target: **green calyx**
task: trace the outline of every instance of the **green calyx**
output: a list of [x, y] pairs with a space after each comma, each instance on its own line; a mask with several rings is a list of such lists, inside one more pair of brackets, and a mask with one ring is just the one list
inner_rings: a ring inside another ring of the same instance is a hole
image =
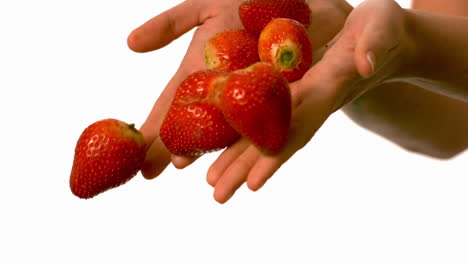
[[140, 132], [139, 129], [136, 128], [134, 123], [130, 123], [132, 124], [127, 124], [128, 131], [129, 130], [131, 133], [140, 134], [142, 133]]
[[297, 63], [297, 56], [296, 52], [292, 49], [284, 49], [280, 51], [279, 58], [278, 58], [281, 65], [285, 67], [295, 67]]

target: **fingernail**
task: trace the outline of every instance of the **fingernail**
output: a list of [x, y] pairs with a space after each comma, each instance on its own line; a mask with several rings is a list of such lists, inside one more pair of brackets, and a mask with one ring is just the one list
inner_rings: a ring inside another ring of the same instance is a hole
[[371, 74], [373, 74], [375, 70], [376, 61], [376, 57], [374, 53], [371, 51], [370, 50], [367, 54], [367, 59], [371, 67]]

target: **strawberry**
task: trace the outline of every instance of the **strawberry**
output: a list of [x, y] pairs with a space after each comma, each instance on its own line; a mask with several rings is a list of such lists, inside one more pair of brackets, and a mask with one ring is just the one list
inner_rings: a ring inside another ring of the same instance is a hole
[[114, 119], [105, 119], [96, 122], [87, 127], [80, 136], [76, 145], [74, 159], [69, 183], [72, 193], [78, 197], [87, 199], [95, 196], [107, 190], [120, 186], [135, 176], [140, 169], [145, 158], [146, 149], [143, 135], [133, 125]]
[[256, 145], [265, 153], [272, 154], [279, 152], [286, 143], [291, 120], [291, 98], [290, 89], [287, 81], [282, 74], [275, 69], [274, 66], [268, 63], [259, 62], [245, 69], [235, 71], [226, 78], [221, 95], [220, 107], [224, 116], [230, 125], [236, 129], [241, 135], [247, 138]]
[[256, 62], [260, 61], [258, 54], [258, 37], [247, 31], [242, 29], [238, 30], [227, 30], [217, 34], [214, 36], [206, 43], [204, 51], [205, 59], [205, 63], [208, 69], [216, 69], [226, 71], [232, 71], [244, 68]]
[[312, 43], [304, 26], [300, 23], [292, 19], [278, 18], [268, 23], [262, 31], [259, 38], [259, 44], [258, 48], [261, 61], [271, 63], [280, 71], [283, 73], [287, 80], [291, 82], [300, 79], [310, 67], [312, 63]]
[[222, 81], [228, 74], [224, 72], [215, 70], [202, 70], [189, 75], [178, 87], [171, 106], [164, 120], [160, 130], [160, 135], [161, 139], [170, 152], [178, 155], [189, 156], [197, 156], [224, 148], [233, 143], [239, 136], [237, 132], [227, 123], [218, 107], [219, 95]]
[[288, 18], [296, 20], [301, 23], [307, 28], [310, 26], [311, 18], [311, 11], [305, 0], [245, 0], [240, 4], [238, 12], [242, 23], [245, 29], [257, 35], [259, 35], [265, 26], [272, 20], [276, 18]]

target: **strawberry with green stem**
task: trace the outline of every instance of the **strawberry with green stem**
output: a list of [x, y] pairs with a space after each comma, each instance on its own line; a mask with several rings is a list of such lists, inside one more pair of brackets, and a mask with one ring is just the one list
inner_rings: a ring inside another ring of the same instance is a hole
[[261, 61], [271, 63], [280, 71], [281, 71], [289, 82], [290, 82], [300, 79], [311, 66], [312, 62], [312, 43], [304, 26], [300, 23], [292, 19], [279, 18], [273, 20], [265, 26], [260, 35], [258, 48]]
[[144, 138], [140, 131], [135, 128], [134, 124], [128, 124], [122, 121], [115, 119], [105, 119], [96, 122], [90, 125], [83, 131], [78, 140], [75, 148], [75, 152], [72, 169], [69, 182], [72, 193], [81, 198], [88, 199], [108, 190], [119, 186], [125, 183], [134, 177], [140, 169], [145, 158], [146, 150]]

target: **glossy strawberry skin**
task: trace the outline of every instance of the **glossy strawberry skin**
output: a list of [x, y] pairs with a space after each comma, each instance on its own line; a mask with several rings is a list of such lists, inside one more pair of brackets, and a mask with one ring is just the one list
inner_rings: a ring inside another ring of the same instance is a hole
[[310, 25], [311, 21], [311, 11], [305, 0], [244, 0], [239, 7], [239, 16], [245, 29], [257, 35], [259, 35], [265, 26], [272, 20], [276, 18], [288, 18], [293, 19], [303, 24], [307, 29]]
[[72, 193], [80, 198], [88, 199], [108, 190], [119, 186], [125, 183], [135, 176], [141, 168], [143, 162], [145, 158], [146, 149], [143, 135], [131, 125], [119, 120], [113, 119], [105, 119], [96, 122], [87, 127], [82, 133], [77, 141], [72, 169], [69, 182]]
[[173, 108], [168, 114], [165, 122], [161, 129], [161, 138], [171, 153], [184, 156], [197, 156], [222, 149], [232, 144], [239, 136], [238, 134], [226, 121], [220, 110], [215, 105], [207, 103], [195, 102], [177, 108]]
[[204, 52], [205, 58], [205, 63], [208, 69], [215, 69], [229, 72], [247, 67], [256, 62], [260, 61], [258, 54], [258, 37], [247, 31], [242, 29], [237, 30], [227, 30], [217, 34], [210, 39], [205, 46]]
[[300, 79], [310, 67], [312, 63], [312, 43], [304, 26], [300, 23], [292, 19], [279, 18], [273, 20], [265, 26], [260, 35], [258, 48], [261, 61], [273, 64], [278, 70], [282, 72], [286, 79], [290, 82]]
[[179, 86], [177, 90], [171, 106], [164, 120], [160, 130], [160, 138], [171, 153], [184, 156], [198, 156], [210, 152], [217, 151], [230, 145], [238, 139], [239, 135], [226, 121], [217, 105], [219, 100], [221, 84], [227, 73], [215, 70], [202, 70], [194, 73], [188, 76]]
[[253, 143], [258, 146], [260, 150], [267, 154], [274, 154], [280, 151], [286, 143], [291, 120], [291, 95], [289, 86], [287, 81], [282, 74], [275, 69], [273, 65], [261, 62], [251, 66], [246, 69], [233, 72], [226, 80], [223, 89], [221, 97], [221, 109], [227, 121], [243, 136], [247, 138]]

